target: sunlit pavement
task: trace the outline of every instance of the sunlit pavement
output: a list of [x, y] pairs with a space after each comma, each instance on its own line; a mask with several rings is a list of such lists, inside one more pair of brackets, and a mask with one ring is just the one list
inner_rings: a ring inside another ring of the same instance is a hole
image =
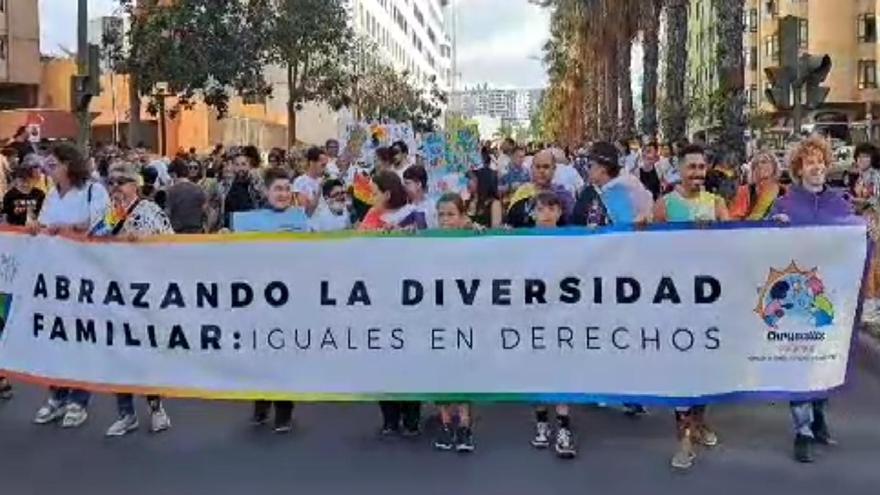
[[376, 434], [380, 413], [375, 405], [302, 405], [296, 409], [297, 425], [293, 434], [280, 435], [248, 425], [250, 405], [239, 402], [168, 401], [167, 407], [175, 427], [157, 437], [146, 432], [146, 406], [140, 398], [141, 430], [123, 438], [107, 439], [102, 434], [115, 416], [115, 400], [107, 395], [93, 398], [88, 422], [81, 430], [62, 430], [57, 426], [31, 425], [32, 416], [46, 395], [42, 389], [18, 385], [14, 400], [0, 405], [0, 495], [90, 494], [162, 495], [287, 493], [380, 494], [546, 494], [550, 493], [717, 494], [793, 494], [866, 495], [880, 493], [880, 356], [859, 347], [849, 386], [831, 400], [831, 425], [840, 445], [830, 450], [819, 450], [814, 465], [798, 465], [790, 459], [791, 440], [788, 411], [784, 404], [760, 404], [714, 407], [709, 414], [723, 441], [715, 450], [702, 452], [694, 468], [688, 473], [674, 473], [667, 462], [674, 449], [672, 416], [668, 410], [653, 409], [648, 417], [631, 420], [615, 410], [579, 406], [574, 419], [581, 455], [574, 461], [564, 462], [528, 446], [532, 431], [530, 408], [526, 405], [479, 406], [476, 431], [477, 451], [469, 455], [434, 452], [430, 445], [430, 433], [419, 440], [380, 440]]

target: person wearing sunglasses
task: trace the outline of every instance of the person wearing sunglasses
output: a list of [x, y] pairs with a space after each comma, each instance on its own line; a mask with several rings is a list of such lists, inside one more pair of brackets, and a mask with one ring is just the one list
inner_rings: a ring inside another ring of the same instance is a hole
[[[101, 227], [95, 229], [92, 235], [120, 237], [133, 241], [146, 236], [174, 234], [170, 221], [163, 210], [153, 201], [141, 197], [139, 184], [140, 180], [140, 173], [136, 165], [129, 163], [119, 163], [110, 169], [107, 182], [111, 194], [112, 204], [110, 212], [103, 221]], [[138, 417], [135, 411], [133, 396], [129, 394], [117, 394], [118, 417], [106, 431], [107, 437], [118, 437], [134, 431], [139, 427]], [[171, 422], [158, 396], [147, 396], [150, 416], [150, 429], [153, 433], [164, 431], [171, 427]]]
[[[41, 232], [51, 235], [61, 234], [68, 235], [85, 235], [105, 217], [109, 207], [109, 196], [105, 188], [100, 184], [91, 180], [91, 172], [86, 159], [75, 146], [68, 144], [58, 144], [43, 161], [43, 166], [47, 175], [51, 176], [54, 186], [47, 195], [37, 221], [27, 225], [33, 235]], [[50, 387], [50, 398], [38, 411], [34, 419], [36, 424], [49, 424], [61, 419], [63, 428], [75, 428], [81, 426], [88, 418], [87, 407], [90, 396], [89, 391], [59, 387]]]
[[336, 179], [325, 181], [322, 187], [322, 195], [324, 200], [320, 203], [316, 211], [309, 220], [309, 229], [314, 232], [326, 232], [346, 230], [352, 228], [351, 213], [349, 206], [349, 197], [342, 181]]

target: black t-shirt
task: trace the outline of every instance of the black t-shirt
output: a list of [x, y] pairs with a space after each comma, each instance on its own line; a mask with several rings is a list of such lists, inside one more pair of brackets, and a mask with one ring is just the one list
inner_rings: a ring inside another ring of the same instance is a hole
[[16, 188], [11, 188], [5, 195], [3, 199], [3, 210], [7, 223], [11, 225], [24, 226], [27, 220], [27, 213], [28, 207], [32, 207], [34, 218], [38, 216], [46, 195], [41, 190], [34, 188], [28, 193], [23, 193]]
[[609, 217], [605, 206], [598, 191], [594, 186], [588, 185], [579, 197], [575, 205], [571, 221], [571, 225], [599, 227], [610, 225], [611, 221]]

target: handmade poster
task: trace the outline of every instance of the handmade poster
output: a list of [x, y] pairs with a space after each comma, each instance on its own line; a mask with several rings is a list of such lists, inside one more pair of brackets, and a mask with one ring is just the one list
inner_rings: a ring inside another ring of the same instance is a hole
[[308, 230], [308, 218], [303, 208], [291, 208], [285, 212], [277, 212], [267, 209], [245, 212], [239, 212], [233, 213], [232, 224], [232, 230], [239, 233], [254, 232], [304, 232]]

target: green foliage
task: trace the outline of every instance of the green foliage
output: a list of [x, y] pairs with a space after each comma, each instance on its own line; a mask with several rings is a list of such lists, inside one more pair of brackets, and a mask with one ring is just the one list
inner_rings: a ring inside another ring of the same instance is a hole
[[358, 117], [363, 119], [386, 120], [394, 120], [400, 122], [410, 122], [416, 132], [432, 132], [436, 130], [438, 121], [442, 114], [442, 108], [447, 102], [447, 95], [439, 89], [435, 78], [430, 78], [427, 84], [417, 81], [408, 71], [400, 72], [374, 57], [379, 48], [367, 39], [357, 39], [355, 45], [352, 61], [347, 68], [351, 83], [348, 99], [358, 112]]
[[311, 101], [324, 101], [337, 108], [349, 103], [347, 96], [349, 78], [344, 68], [352, 54], [354, 34], [348, 22], [348, 16], [343, 0], [251, 0], [258, 17], [257, 28], [265, 37], [265, 51], [268, 61], [279, 65], [287, 70], [289, 95], [288, 105], [291, 113], [300, 108], [303, 103]]
[[[116, 0], [131, 20], [131, 28], [127, 34], [129, 49], [124, 51], [121, 32], [104, 38], [105, 56], [116, 71], [135, 75], [140, 95], [156, 99], [155, 88], [160, 83], [167, 87], [167, 94], [178, 99], [179, 106], [190, 107], [198, 96], [222, 116], [227, 112], [230, 97], [234, 94], [265, 96], [271, 91], [264, 78], [260, 34], [255, 28], [258, 18], [254, 9], [255, 0], [179, 0], [169, 5], [159, 6], [156, 1]], [[156, 101], [150, 107], [155, 112]]]

